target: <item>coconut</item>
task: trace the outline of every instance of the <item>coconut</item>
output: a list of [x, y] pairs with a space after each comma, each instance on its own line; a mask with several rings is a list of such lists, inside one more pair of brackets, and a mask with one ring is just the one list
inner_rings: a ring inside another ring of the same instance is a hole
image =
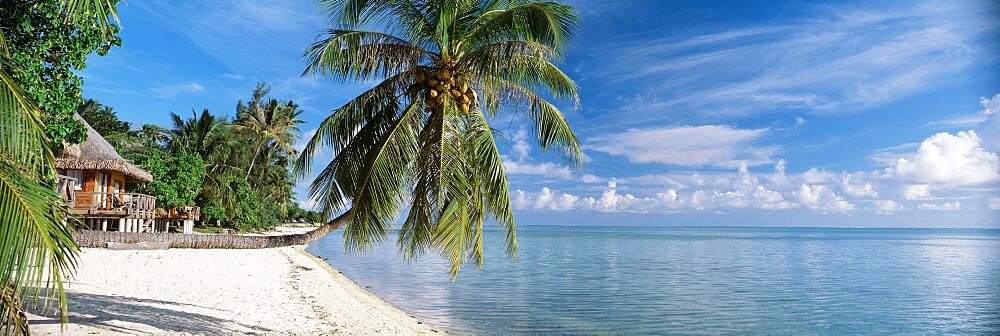
[[429, 90], [429, 96], [432, 98], [434, 98], [438, 96], [439, 95], [438, 91], [437, 91], [433, 89]]
[[442, 80], [446, 80], [450, 78], [451, 77], [451, 73], [449, 70], [445, 69], [438, 70], [437, 77]]
[[463, 93], [468, 92], [469, 88], [467, 83], [462, 83], [461, 86], [460, 91]]
[[425, 74], [423, 73], [418, 73], [416, 76], [416, 82], [420, 84], [424, 84], [425, 83], [427, 79]]
[[468, 104], [461, 104], [460, 107], [463, 113], [468, 113], [470, 109], [470, 105]]
[[427, 86], [432, 87], [436, 87], [439, 83], [436, 79], [432, 78], [427, 80]]
[[471, 101], [471, 97], [470, 99], [468, 95], [462, 95], [461, 98], [461, 102], [464, 104], [469, 104]]
[[457, 90], [453, 89], [450, 92], [453, 98], [457, 98], [456, 99], [462, 96], [462, 93]]

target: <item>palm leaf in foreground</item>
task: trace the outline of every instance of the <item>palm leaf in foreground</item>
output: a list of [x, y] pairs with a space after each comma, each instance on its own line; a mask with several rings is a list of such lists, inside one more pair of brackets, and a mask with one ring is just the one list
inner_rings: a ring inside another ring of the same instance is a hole
[[76, 245], [73, 243], [69, 229], [64, 220], [67, 213], [63, 200], [46, 181], [51, 181], [54, 175], [53, 158], [40, 122], [40, 112], [24, 96], [10, 77], [4, 72], [5, 68], [0, 69], [0, 108], [0, 126], [4, 131], [0, 133], [0, 285], [3, 296], [0, 312], [0, 325], [9, 325], [14, 327], [10, 332], [19, 333], [27, 330], [17, 327], [27, 325], [19, 306], [9, 306], [24, 303], [34, 304], [41, 298], [48, 304], [48, 298], [56, 296], [61, 314], [65, 318], [66, 308], [65, 299], [61, 281], [62, 275], [71, 271], [75, 264]]
[[[508, 191], [509, 185], [487, 116], [509, 113], [521, 114], [529, 121], [542, 149], [556, 149], [579, 164], [580, 146], [561, 111], [544, 97], [578, 103], [576, 84], [555, 65], [576, 28], [577, 19], [571, 7], [553, 2], [517, 1], [478, 1], [330, 0], [321, 2], [338, 25], [305, 51], [306, 74], [327, 76], [346, 81], [381, 80], [377, 85], [338, 108], [321, 123], [294, 166], [300, 176], [307, 175], [316, 151], [324, 147], [331, 148], [335, 156], [310, 185], [309, 195], [327, 214], [350, 207], [344, 237], [348, 251], [366, 250], [385, 239], [400, 213], [408, 210], [398, 234], [397, 247], [408, 259], [435, 250], [451, 261], [453, 278], [464, 262], [470, 261], [482, 268], [483, 228], [486, 221], [495, 221], [505, 233], [508, 257], [517, 255], [517, 238]], [[367, 31], [361, 27], [385, 27], [384, 31]]]
[[[29, 334], [23, 304], [35, 305], [41, 301], [45, 310], [51, 298], [55, 298], [63, 321], [67, 319], [67, 307], [61, 278], [74, 269], [77, 249], [66, 221], [68, 210], [65, 203], [52, 187], [55, 175], [54, 156], [48, 145], [39, 108], [22, 92], [18, 83], [11, 75], [15, 69], [11, 65], [6, 37], [0, 33], [0, 218], [0, 328], [6, 334]], [[111, 18], [116, 22], [115, 0], [64, 0], [59, 3], [67, 17], [76, 24], [96, 24], [107, 34], [116, 28]], [[0, 26], [0, 30], [17, 28]]]

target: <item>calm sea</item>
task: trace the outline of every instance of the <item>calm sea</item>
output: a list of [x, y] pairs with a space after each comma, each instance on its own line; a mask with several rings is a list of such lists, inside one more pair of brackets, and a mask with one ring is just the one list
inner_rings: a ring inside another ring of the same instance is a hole
[[518, 259], [512, 262], [503, 256], [501, 234], [488, 232], [485, 267], [481, 272], [467, 266], [453, 283], [448, 276], [448, 265], [435, 255], [410, 263], [403, 262], [391, 241], [367, 255], [345, 255], [339, 231], [314, 243], [309, 249], [369, 291], [435, 327], [457, 334], [752, 334], [783, 335], [826, 334], [1000, 334], [1000, 230], [969, 229], [693, 228], [520, 226]]

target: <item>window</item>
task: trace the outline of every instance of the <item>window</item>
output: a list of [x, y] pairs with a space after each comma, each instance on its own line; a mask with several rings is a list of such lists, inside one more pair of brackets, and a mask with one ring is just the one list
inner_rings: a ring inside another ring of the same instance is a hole
[[84, 175], [82, 170], [67, 170], [66, 175], [75, 179], [76, 179], [74, 187], [74, 190], [82, 190], [83, 188], [83, 181]]

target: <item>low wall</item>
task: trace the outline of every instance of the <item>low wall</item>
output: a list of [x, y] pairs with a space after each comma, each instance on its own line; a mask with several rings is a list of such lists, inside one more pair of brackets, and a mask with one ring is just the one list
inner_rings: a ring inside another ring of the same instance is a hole
[[225, 234], [187, 234], [162, 232], [158, 233], [151, 233], [81, 230], [73, 233], [74, 240], [79, 247], [106, 248], [108, 242], [131, 244], [147, 242], [163, 243], [168, 242], [170, 248], [225, 249], [254, 249], [278, 247], [307, 244], [335, 230], [346, 223], [347, 212], [308, 233], [270, 236], [260, 236]]

